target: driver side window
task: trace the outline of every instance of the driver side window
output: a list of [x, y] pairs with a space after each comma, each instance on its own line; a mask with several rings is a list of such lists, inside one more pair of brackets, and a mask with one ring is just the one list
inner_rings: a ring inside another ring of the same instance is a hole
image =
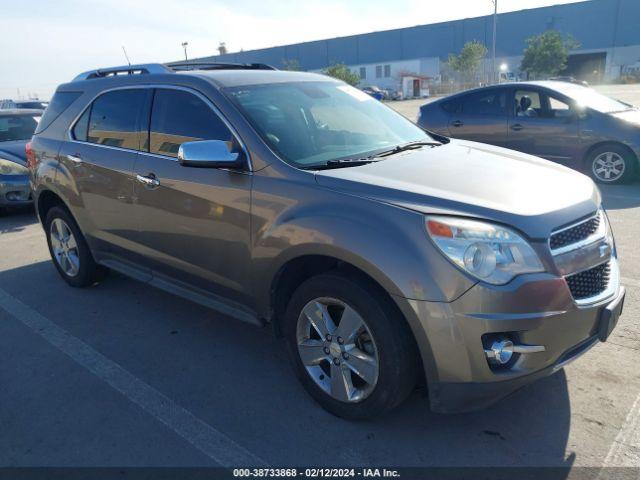
[[531, 90], [519, 90], [515, 92], [515, 113], [516, 117], [525, 117], [534, 118], [542, 116], [542, 101], [539, 92]]

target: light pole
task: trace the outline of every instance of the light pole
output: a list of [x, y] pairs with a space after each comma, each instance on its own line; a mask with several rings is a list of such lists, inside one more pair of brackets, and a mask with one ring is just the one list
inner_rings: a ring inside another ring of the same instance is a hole
[[492, 0], [494, 4], [493, 27], [493, 32], [492, 55], [492, 82], [496, 84], [496, 46], [497, 24], [497, 18], [498, 0]]
[[184, 49], [185, 61], [188, 61], [187, 52], [187, 50], [188, 42], [182, 42], [181, 45], [183, 48]]

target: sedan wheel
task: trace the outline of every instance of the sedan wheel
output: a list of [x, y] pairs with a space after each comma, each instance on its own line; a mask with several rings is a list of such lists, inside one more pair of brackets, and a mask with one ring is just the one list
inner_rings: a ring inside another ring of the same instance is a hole
[[333, 398], [342, 402], [358, 402], [364, 400], [374, 389], [378, 379], [379, 359], [375, 341], [365, 321], [354, 309], [337, 299], [324, 297], [311, 300], [303, 309], [298, 319], [297, 336], [298, 352], [308, 374], [319, 387]]
[[619, 153], [608, 151], [610, 152], [603, 152], [595, 157], [592, 163], [592, 171], [594, 176], [600, 181], [606, 183], [611, 183], [619, 181], [624, 175], [626, 168], [626, 161]]

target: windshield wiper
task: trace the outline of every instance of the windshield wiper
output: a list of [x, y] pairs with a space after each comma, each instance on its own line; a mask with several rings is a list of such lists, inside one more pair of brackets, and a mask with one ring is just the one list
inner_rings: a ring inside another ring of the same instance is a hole
[[373, 157], [364, 157], [362, 158], [357, 158], [337, 159], [329, 160], [324, 164], [305, 167], [305, 169], [314, 170], [319, 170], [341, 168], [351, 167], [364, 165], [378, 161], [373, 159]]
[[403, 145], [399, 145], [393, 148], [379, 153], [374, 156], [377, 157], [384, 157], [406, 151], [420, 148], [424, 146], [430, 146], [434, 147], [443, 145], [439, 142], [427, 141], [417, 141], [415, 142], [411, 142]]

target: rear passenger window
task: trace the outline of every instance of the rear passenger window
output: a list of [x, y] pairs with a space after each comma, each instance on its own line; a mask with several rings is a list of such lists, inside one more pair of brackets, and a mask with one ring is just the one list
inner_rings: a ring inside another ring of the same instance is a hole
[[76, 140], [86, 142], [87, 140], [88, 129], [89, 121], [89, 117], [91, 112], [91, 108], [89, 106], [78, 120], [75, 125], [72, 131], [73, 138]]
[[177, 157], [179, 147], [182, 143], [203, 140], [221, 140], [227, 142], [231, 150], [233, 135], [216, 113], [203, 101], [195, 95], [185, 91], [165, 89], [157, 89], [153, 101], [150, 129], [150, 153]]
[[456, 113], [458, 110], [458, 105], [457, 101], [453, 100], [449, 100], [451, 101], [447, 101], [443, 102], [441, 106], [444, 111], [448, 113]]
[[506, 92], [503, 90], [490, 90], [488, 91], [481, 91], [476, 93], [472, 93], [462, 99], [462, 113], [472, 115], [495, 116], [506, 116]]
[[146, 97], [148, 91], [141, 89], [124, 89], [106, 93], [97, 98], [93, 103], [90, 116], [87, 139], [88, 142], [102, 145], [136, 150], [140, 149], [140, 141], [139, 128], [141, 114]]

